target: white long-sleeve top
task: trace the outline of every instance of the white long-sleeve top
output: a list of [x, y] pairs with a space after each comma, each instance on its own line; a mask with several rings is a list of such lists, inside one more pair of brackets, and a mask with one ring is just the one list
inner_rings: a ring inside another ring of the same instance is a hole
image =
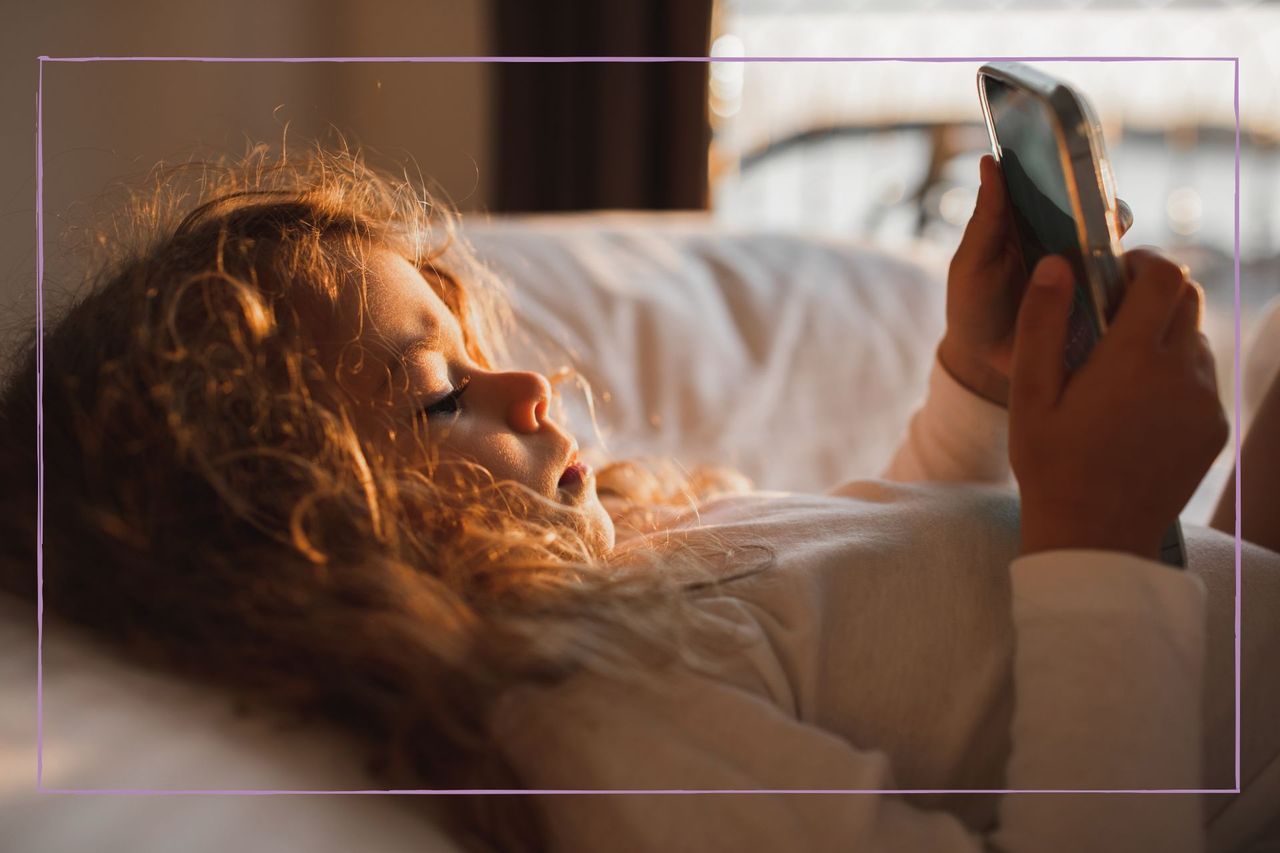
[[[493, 717], [495, 735], [530, 788], [565, 790], [793, 790], [1194, 789], [1200, 787], [1201, 690], [1205, 637], [1203, 583], [1186, 573], [1121, 552], [1068, 550], [1017, 557], [1018, 509], [1008, 482], [1006, 413], [967, 392], [935, 364], [928, 396], [882, 480], [845, 483], [823, 496], [760, 492], [722, 497], [702, 506], [699, 517], [660, 535], [768, 544], [777, 559], [767, 571], [729, 583], [702, 603], [758, 640], [717, 678], [675, 666], [634, 684], [584, 674], [554, 687], [522, 688], [507, 697]], [[989, 851], [1053, 853], [1194, 853], [1205, 846], [1199, 794], [920, 794], [706, 793], [541, 796], [555, 849], [565, 851]]]

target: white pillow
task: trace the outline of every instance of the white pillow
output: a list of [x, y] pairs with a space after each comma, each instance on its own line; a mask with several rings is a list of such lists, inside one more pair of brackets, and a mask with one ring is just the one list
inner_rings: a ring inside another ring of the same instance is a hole
[[[181, 790], [204, 789], [318, 790], [375, 788], [355, 747], [337, 735], [319, 731], [279, 730], [258, 718], [237, 716], [225, 694], [132, 665], [100, 650], [86, 634], [46, 620], [43, 651], [43, 781], [45, 788]], [[312, 853], [349, 853], [354, 850], [454, 853], [458, 848], [416, 810], [422, 800], [385, 796], [318, 796], [58, 794], [36, 793], [36, 628], [34, 606], [0, 593], [0, 744], [0, 816], [5, 850], [46, 853], [94, 850], [103, 853], [214, 853], [297, 850]], [[56, 520], [49, 519], [48, 535], [56, 535]]]

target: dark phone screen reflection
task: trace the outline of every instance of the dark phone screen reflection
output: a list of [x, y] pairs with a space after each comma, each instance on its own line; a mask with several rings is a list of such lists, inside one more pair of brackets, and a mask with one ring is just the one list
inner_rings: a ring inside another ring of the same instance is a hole
[[984, 77], [987, 101], [995, 126], [999, 160], [1012, 206], [1018, 240], [1026, 272], [1030, 273], [1044, 255], [1055, 254], [1065, 256], [1075, 272], [1076, 288], [1064, 361], [1070, 371], [1082, 364], [1098, 338], [1099, 331], [1094, 322], [1085, 285], [1078, 233], [1053, 127], [1054, 120], [1047, 106], [1037, 98], [991, 78]]

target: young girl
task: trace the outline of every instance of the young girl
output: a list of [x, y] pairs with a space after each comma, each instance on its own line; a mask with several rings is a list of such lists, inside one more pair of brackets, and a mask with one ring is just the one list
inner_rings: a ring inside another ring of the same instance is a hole
[[[233, 169], [199, 173], [200, 204], [173, 222], [160, 202], [184, 198], [176, 175], [139, 212], [149, 240], [101, 268], [87, 294], [25, 352], [0, 401], [0, 476], [5, 482], [3, 587], [35, 599], [37, 457], [45, 472], [43, 594], [46, 616], [84, 625], [129, 655], [359, 737], [388, 788], [775, 790], [773, 794], [421, 797], [470, 849], [1200, 851], [1218, 807], [1193, 795], [851, 795], [776, 793], [798, 789], [1187, 789], [1231, 786], [1232, 698], [1216, 680], [1231, 574], [1229, 539], [1191, 528], [1188, 572], [1158, 563], [1158, 543], [1228, 436], [1208, 349], [1197, 328], [1201, 297], [1184, 270], [1152, 251], [1129, 252], [1130, 285], [1113, 327], [1083, 369], [1068, 380], [1060, 366], [1072, 286], [1063, 260], [1045, 259], [1020, 297], [998, 170], [984, 157], [979, 204], [949, 271], [948, 325], [925, 403], [882, 480], [843, 484], [825, 495], [715, 494], [728, 478], [705, 471], [674, 485], [627, 461], [594, 472], [578, 461], [576, 440], [549, 414], [554, 390], [543, 375], [505, 368], [502, 288], [465, 249], [446, 210], [346, 153], [274, 162], [261, 150]], [[1250, 714], [1277, 710], [1269, 693], [1245, 717], [1245, 783], [1277, 755], [1274, 736], [1249, 732]], [[1275, 555], [1245, 543], [1247, 577], [1279, 578]], [[1021, 498], [1001, 490], [1012, 462]], [[1267, 650], [1252, 643], [1244, 678]]]

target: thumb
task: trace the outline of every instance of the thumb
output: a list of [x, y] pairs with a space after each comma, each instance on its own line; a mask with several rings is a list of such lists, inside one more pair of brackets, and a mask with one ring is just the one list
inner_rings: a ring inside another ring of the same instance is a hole
[[980, 162], [980, 185], [974, 209], [954, 256], [954, 261], [968, 269], [977, 269], [999, 258], [1005, 249], [1008, 221], [1005, 209], [1006, 205], [1005, 191], [1000, 169], [991, 155], [984, 155]]
[[1050, 409], [1057, 401], [1065, 379], [1064, 353], [1073, 298], [1074, 277], [1070, 265], [1061, 256], [1048, 256], [1041, 259], [1032, 274], [1021, 303], [1015, 336], [1010, 391], [1011, 405]]

